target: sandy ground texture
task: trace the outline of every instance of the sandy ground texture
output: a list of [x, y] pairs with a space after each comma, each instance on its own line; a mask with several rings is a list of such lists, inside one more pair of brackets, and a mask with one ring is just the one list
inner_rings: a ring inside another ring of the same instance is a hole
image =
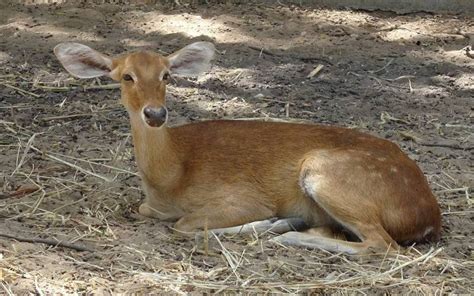
[[[188, 5], [186, 1], [172, 1], [162, 5], [98, 4], [27, 5], [9, 1], [0, 1], [0, 233], [15, 238], [0, 237], [0, 294], [96, 293], [100, 294], [162, 292], [174, 293], [241, 292], [394, 293], [472, 293], [474, 288], [473, 159], [474, 58], [468, 48], [473, 42], [474, 19], [464, 16], [420, 14], [396, 15], [391, 13], [335, 10], [287, 5], [281, 1], [272, 5], [253, 2], [238, 5], [227, 1]], [[170, 85], [168, 95], [171, 124], [219, 118], [254, 118], [262, 120], [302, 121], [351, 127], [394, 141], [421, 166], [442, 207], [443, 225], [442, 239], [438, 244], [413, 246], [394, 257], [373, 256], [353, 257], [316, 250], [281, 246], [269, 242], [272, 234], [227, 236], [210, 239], [208, 245], [172, 235], [171, 223], [141, 218], [136, 211], [143, 197], [133, 155], [127, 114], [118, 101], [119, 92], [109, 79], [77, 80], [67, 75], [53, 55], [51, 50], [58, 42], [71, 41], [82, 42], [110, 55], [135, 50], [148, 49], [167, 54], [197, 39], [215, 42], [218, 54], [210, 72], [196, 79], [177, 79]], [[307, 77], [318, 65], [321, 70], [312, 77]], [[71, 245], [54, 247], [57, 240]], [[80, 251], [70, 248], [82, 246], [88, 250]]]

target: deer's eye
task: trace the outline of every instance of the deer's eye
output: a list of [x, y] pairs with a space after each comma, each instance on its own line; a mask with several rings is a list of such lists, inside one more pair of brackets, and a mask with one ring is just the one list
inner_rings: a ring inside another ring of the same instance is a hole
[[124, 79], [122, 80], [128, 81], [132, 81], [132, 82], [134, 81], [131, 75], [127, 74], [124, 74], [122, 78]]
[[170, 74], [169, 73], [165, 73], [163, 76], [162, 80], [165, 81], [169, 80], [170, 76]]

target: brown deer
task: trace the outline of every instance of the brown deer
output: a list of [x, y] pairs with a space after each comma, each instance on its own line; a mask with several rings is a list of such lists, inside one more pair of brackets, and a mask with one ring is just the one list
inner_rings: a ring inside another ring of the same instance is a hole
[[[53, 51], [66, 70], [78, 79], [107, 76], [121, 83], [121, 101], [129, 113], [136, 158], [146, 197], [139, 209], [141, 215], [158, 219], [177, 221], [173, 227], [179, 233], [197, 233], [205, 229], [224, 229], [258, 221], [271, 226], [275, 218], [299, 218], [309, 227], [306, 231], [291, 231], [290, 224], [279, 232], [289, 231], [274, 238], [277, 242], [352, 254], [374, 251], [395, 251], [399, 244], [439, 240], [441, 224], [440, 209], [423, 173], [415, 163], [394, 143], [347, 128], [304, 124], [249, 121], [215, 120], [170, 127], [166, 125], [168, 113], [165, 104], [166, 86], [171, 75], [196, 75], [208, 69], [214, 54], [214, 46], [207, 42], [195, 42], [166, 57], [152, 52], [142, 51], [111, 58], [79, 43], [61, 43]], [[340, 231], [348, 233], [352, 240], [340, 239]]]

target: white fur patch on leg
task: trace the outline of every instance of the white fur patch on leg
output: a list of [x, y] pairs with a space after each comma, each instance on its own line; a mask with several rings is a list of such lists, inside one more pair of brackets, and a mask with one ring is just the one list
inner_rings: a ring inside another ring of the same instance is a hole
[[322, 176], [316, 175], [310, 172], [310, 170], [304, 170], [301, 175], [300, 178], [300, 183], [299, 181], [300, 186], [303, 190], [306, 195], [316, 201], [317, 201], [317, 195], [318, 189], [321, 184], [322, 180]]
[[278, 234], [296, 230], [302, 229], [306, 227], [306, 225], [302, 219], [298, 218], [278, 219], [274, 218], [260, 221], [257, 221], [237, 226], [227, 228], [213, 229], [209, 231], [217, 235], [222, 234], [232, 234], [249, 233], [253, 233], [262, 234], [267, 232], [278, 233]]
[[285, 233], [270, 240], [272, 242], [284, 245], [300, 246], [312, 249], [320, 249], [332, 252], [338, 253], [340, 252], [348, 254], [356, 254], [360, 252], [359, 248], [353, 247], [352, 244], [358, 244], [356, 243], [347, 242], [313, 235], [305, 233], [295, 232], [294, 231]]

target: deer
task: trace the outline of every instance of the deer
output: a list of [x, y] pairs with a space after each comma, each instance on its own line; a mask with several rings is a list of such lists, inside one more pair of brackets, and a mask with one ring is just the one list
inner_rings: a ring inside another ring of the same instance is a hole
[[236, 120], [209, 120], [171, 127], [167, 125], [166, 90], [171, 76], [196, 76], [209, 70], [216, 46], [209, 42], [194, 42], [167, 56], [150, 51], [136, 51], [111, 57], [82, 44], [66, 42], [58, 44], [54, 49], [55, 55], [65, 69], [73, 76], [84, 79], [106, 76], [120, 83], [121, 101], [129, 116], [135, 156], [145, 198], [137, 210], [141, 216], [174, 222], [173, 228], [176, 233], [190, 235], [211, 231], [243, 229], [271, 229], [276, 225], [277, 235], [271, 240], [276, 243], [350, 254], [363, 254], [377, 252], [398, 252], [401, 246], [418, 243], [439, 241], [441, 231], [441, 215], [439, 206], [421, 169], [393, 142], [352, 129], [334, 126], [283, 122]]

